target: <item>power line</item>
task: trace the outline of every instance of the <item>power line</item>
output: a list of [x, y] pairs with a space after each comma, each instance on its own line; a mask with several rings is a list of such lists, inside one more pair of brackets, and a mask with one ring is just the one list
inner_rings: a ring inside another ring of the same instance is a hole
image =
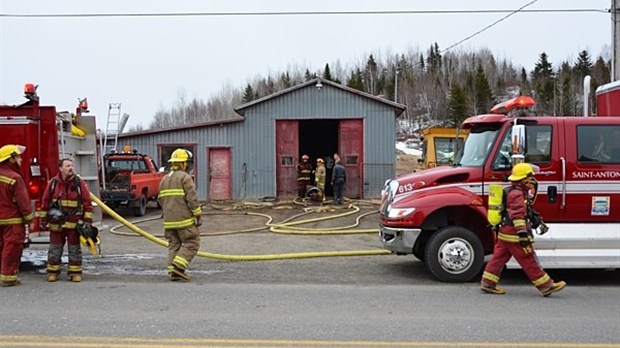
[[534, 0], [517, 9], [512, 11], [503, 17], [486, 26], [480, 30], [451, 45], [440, 52], [442, 53], [446, 52], [468, 40], [469, 40], [487, 30], [507, 19], [512, 16], [518, 13], [526, 12], [525, 8], [530, 6], [539, 0]]
[[[457, 14], [483, 14], [508, 13], [508, 17], [516, 12], [514, 10], [504, 9], [488, 9], [484, 10], [397, 10], [375, 11], [287, 11], [265, 12], [171, 12], [149, 13], [66, 13], [44, 14], [30, 14], [0, 13], [0, 18], [99, 18], [122, 17], [245, 17], [268, 16], [323, 16], [362, 15], [434, 15]], [[571, 9], [525, 9], [517, 11], [523, 13], [609, 13], [610, 9], [582, 8], [573, 8]]]

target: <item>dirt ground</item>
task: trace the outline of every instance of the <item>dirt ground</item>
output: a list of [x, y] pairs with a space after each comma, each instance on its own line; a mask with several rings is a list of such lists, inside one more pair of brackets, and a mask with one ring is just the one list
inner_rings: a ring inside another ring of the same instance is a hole
[[401, 151], [397, 151], [396, 155], [396, 159], [395, 170], [396, 176], [400, 176], [404, 174], [407, 174], [420, 169], [420, 165], [418, 162], [419, 156], [408, 155]]

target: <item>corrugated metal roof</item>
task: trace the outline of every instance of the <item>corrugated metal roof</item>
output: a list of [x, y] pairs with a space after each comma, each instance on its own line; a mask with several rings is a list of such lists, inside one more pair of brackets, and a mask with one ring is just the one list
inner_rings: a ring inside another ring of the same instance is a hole
[[386, 99], [339, 84], [332, 81], [316, 78], [303, 83], [278, 92], [239, 106], [233, 109], [240, 115], [245, 116], [245, 111], [254, 106], [297, 90], [305, 88], [309, 86], [316, 86], [319, 81], [324, 85], [329, 85], [343, 90], [350, 93], [377, 101], [381, 103], [386, 104], [394, 108], [396, 116], [397, 117], [405, 111], [406, 106]]
[[243, 122], [245, 118], [241, 117], [237, 117], [237, 118], [199, 123], [195, 123], [187, 125], [156, 129], [134, 132], [121, 133], [118, 137], [121, 138], [125, 137], [142, 135], [155, 134], [164, 132], [168, 132], [172, 130], [180, 130], [198, 128], [207, 127], [226, 124], [230, 123]]

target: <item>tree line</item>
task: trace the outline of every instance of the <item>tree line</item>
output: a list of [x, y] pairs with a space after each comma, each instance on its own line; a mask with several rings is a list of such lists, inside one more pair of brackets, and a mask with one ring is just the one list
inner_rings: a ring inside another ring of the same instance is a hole
[[[296, 67], [264, 77], [256, 77], [242, 88], [225, 85], [219, 94], [211, 96], [206, 102], [196, 97], [190, 100], [180, 90], [177, 102], [170, 108], [160, 107], [147, 128], [152, 129], [166, 128], [180, 125], [215, 121], [239, 117], [232, 108], [318, 77], [336, 82], [352, 88], [404, 104], [406, 108], [404, 115], [405, 132], [414, 131], [418, 124], [433, 124], [445, 126], [456, 126], [469, 116], [489, 112], [493, 105], [504, 100], [521, 95], [533, 96], [537, 103], [533, 111], [539, 115], [580, 115], [584, 109], [583, 80], [586, 75], [591, 75], [591, 94], [587, 97], [593, 99], [593, 93], [597, 87], [610, 81], [611, 61], [600, 56], [593, 59], [587, 50], [579, 51], [575, 61], [564, 61], [555, 68], [546, 52], [540, 53], [532, 71], [516, 68], [509, 59], [498, 59], [487, 49], [479, 49], [473, 52], [459, 51], [442, 52], [436, 42], [425, 51], [413, 50], [400, 54], [370, 54], [366, 59], [345, 67], [338, 61], [332, 65], [326, 64], [320, 71], [312, 71], [308, 68]], [[129, 131], [144, 130], [139, 125]], [[594, 113], [595, 103], [590, 102]]]

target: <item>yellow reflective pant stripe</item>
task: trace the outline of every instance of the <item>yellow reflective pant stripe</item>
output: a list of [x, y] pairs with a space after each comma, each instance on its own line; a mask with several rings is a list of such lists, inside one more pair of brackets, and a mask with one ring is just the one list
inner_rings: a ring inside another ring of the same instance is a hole
[[539, 286], [549, 281], [550, 279], [549, 275], [546, 272], [544, 275], [537, 279], [531, 282], [535, 286]]
[[33, 214], [35, 213], [31, 213], [29, 214], [25, 216], [24, 215], [24, 220], [28, 221], [33, 220], [35, 215]]
[[192, 210], [193, 215], [196, 216], [200, 216], [202, 213], [202, 209], [199, 205], [198, 207]]
[[0, 225], [16, 225], [23, 224], [25, 220], [23, 218], [19, 217], [20, 218], [14, 218], [0, 219]]
[[77, 207], [78, 205], [78, 201], [74, 200], [61, 200], [61, 206], [66, 207]]
[[61, 271], [62, 267], [61, 265], [55, 265], [47, 264], [47, 270], [53, 272], [57, 272]]
[[[63, 229], [74, 229], [77, 227], [77, 223], [73, 222], [64, 222], [62, 226]], [[58, 225], [60, 224], [50, 224], [49, 226], [51, 231], [58, 231], [62, 228]]]
[[164, 221], [163, 226], [164, 224], [164, 229], [180, 229], [184, 228], [189, 227], [195, 224], [195, 218], [191, 218], [187, 219], [178, 221]]
[[518, 227], [525, 227], [525, 220], [520, 219], [516, 219], [514, 220], [513, 221], [513, 226], [518, 230], [517, 226]]
[[40, 217], [47, 217], [47, 211], [39, 211], [38, 210], [37, 215]]
[[82, 267], [79, 265], [68, 265], [68, 271], [71, 272], [82, 272]]
[[498, 239], [499, 239], [506, 242], [513, 243], [518, 243], [519, 241], [519, 237], [516, 235], [511, 235], [503, 233], [499, 232], [501, 233], [498, 233]]
[[17, 275], [5, 275], [1, 274], [0, 277], [0, 281], [5, 282], [13, 282], [17, 281], [18, 278]]
[[188, 268], [189, 266], [189, 262], [185, 259], [183, 257], [176, 255], [178, 256], [175, 256], [172, 263], [176, 266], [184, 270]]
[[91, 212], [84, 212], [84, 218], [88, 219], [92, 219], [93, 217], [93, 213]]
[[499, 276], [496, 275], [492, 273], [486, 271], [484, 272], [483, 273], [483, 277], [481, 278], [489, 280], [495, 283], [498, 283], [500, 279]]
[[185, 195], [185, 191], [182, 189], [166, 189], [168, 190], [164, 190], [160, 191], [158, 196], [161, 197], [179, 196], [183, 196]]
[[0, 182], [2, 182], [10, 185], [14, 185], [16, 182], [16, 180], [5, 176], [0, 175]]

